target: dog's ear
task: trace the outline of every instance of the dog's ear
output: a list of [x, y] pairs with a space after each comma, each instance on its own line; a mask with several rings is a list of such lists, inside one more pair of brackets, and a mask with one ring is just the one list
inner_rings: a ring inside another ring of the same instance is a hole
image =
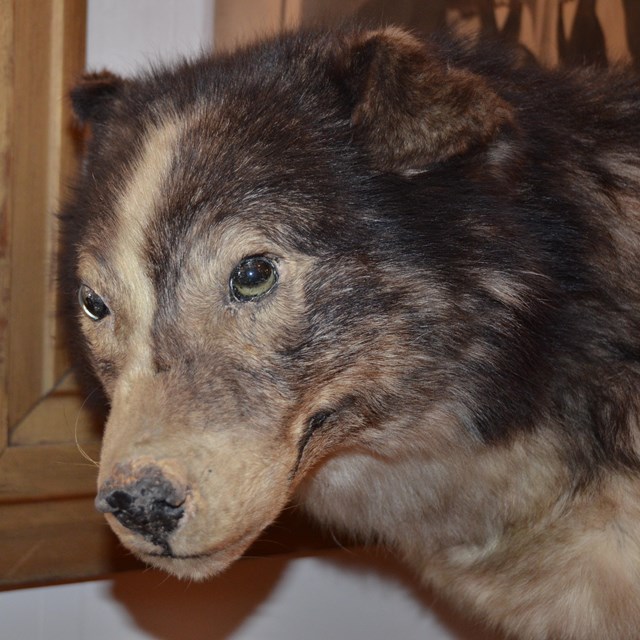
[[336, 70], [339, 80], [348, 93], [352, 109], [351, 118], [356, 140], [366, 148], [376, 168], [397, 173], [413, 173], [490, 141], [502, 127], [513, 120], [511, 106], [496, 94], [482, 78], [466, 70], [448, 66], [426, 43], [400, 29], [391, 27], [345, 37], [339, 48]]
[[115, 108], [126, 81], [106, 70], [98, 73], [86, 73], [72, 90], [70, 95], [74, 113], [82, 124], [102, 122], [109, 112]]

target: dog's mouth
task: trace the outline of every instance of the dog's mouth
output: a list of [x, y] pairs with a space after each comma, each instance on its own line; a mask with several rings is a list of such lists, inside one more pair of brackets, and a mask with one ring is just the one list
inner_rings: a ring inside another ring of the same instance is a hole
[[141, 554], [148, 557], [163, 558], [174, 560], [181, 560], [204, 559], [228, 553], [239, 547], [250, 544], [257, 534], [252, 533], [243, 535], [235, 539], [199, 552], [191, 553], [184, 553], [174, 552], [169, 544], [161, 546], [161, 551], [157, 552], [149, 552]]
[[202, 553], [188, 554], [176, 554], [172, 552], [170, 548], [158, 553], [147, 553], [142, 555], [147, 557], [160, 558], [164, 558], [176, 560], [180, 560], [201, 559], [209, 557], [219, 552], [220, 551], [211, 551]]
[[248, 533], [221, 544], [195, 552], [176, 551], [169, 545], [157, 551], [135, 551], [139, 558], [149, 564], [181, 578], [196, 580], [202, 580], [220, 573], [241, 556], [244, 552], [258, 536], [260, 531]]

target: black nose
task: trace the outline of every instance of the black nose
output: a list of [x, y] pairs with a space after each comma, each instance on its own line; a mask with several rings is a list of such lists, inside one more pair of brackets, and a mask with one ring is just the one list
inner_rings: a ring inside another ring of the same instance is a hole
[[176, 529], [184, 513], [185, 491], [165, 477], [159, 467], [149, 466], [140, 470], [132, 477], [129, 467], [126, 473], [116, 473], [104, 483], [96, 499], [96, 506], [99, 511], [113, 514], [121, 524], [161, 547], [166, 548], [168, 535]]

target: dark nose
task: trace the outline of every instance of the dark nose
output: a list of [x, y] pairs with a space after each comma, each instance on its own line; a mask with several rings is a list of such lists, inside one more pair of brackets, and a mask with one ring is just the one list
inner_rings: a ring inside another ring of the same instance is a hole
[[184, 513], [185, 491], [164, 476], [160, 468], [153, 466], [146, 466], [134, 473], [127, 467], [120, 467], [114, 473], [102, 486], [96, 499], [96, 507], [100, 512], [113, 514], [122, 525], [144, 537], [155, 544], [166, 549], [168, 536], [176, 529]]

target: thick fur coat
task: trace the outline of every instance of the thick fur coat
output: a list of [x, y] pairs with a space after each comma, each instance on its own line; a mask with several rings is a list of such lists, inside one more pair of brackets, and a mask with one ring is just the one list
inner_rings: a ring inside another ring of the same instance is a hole
[[97, 504], [125, 545], [146, 561], [181, 577], [204, 578], [229, 566], [292, 499], [326, 526], [390, 546], [452, 603], [523, 639], [609, 640], [638, 638], [640, 616], [640, 81], [629, 71], [547, 71], [493, 46], [466, 47], [444, 40], [423, 41], [397, 28], [288, 34], [231, 54], [195, 60], [128, 80], [105, 73], [87, 76], [71, 94], [77, 115], [92, 129], [83, 170], [65, 212], [73, 266], [71, 287], [87, 355], [111, 402], [101, 461]]

